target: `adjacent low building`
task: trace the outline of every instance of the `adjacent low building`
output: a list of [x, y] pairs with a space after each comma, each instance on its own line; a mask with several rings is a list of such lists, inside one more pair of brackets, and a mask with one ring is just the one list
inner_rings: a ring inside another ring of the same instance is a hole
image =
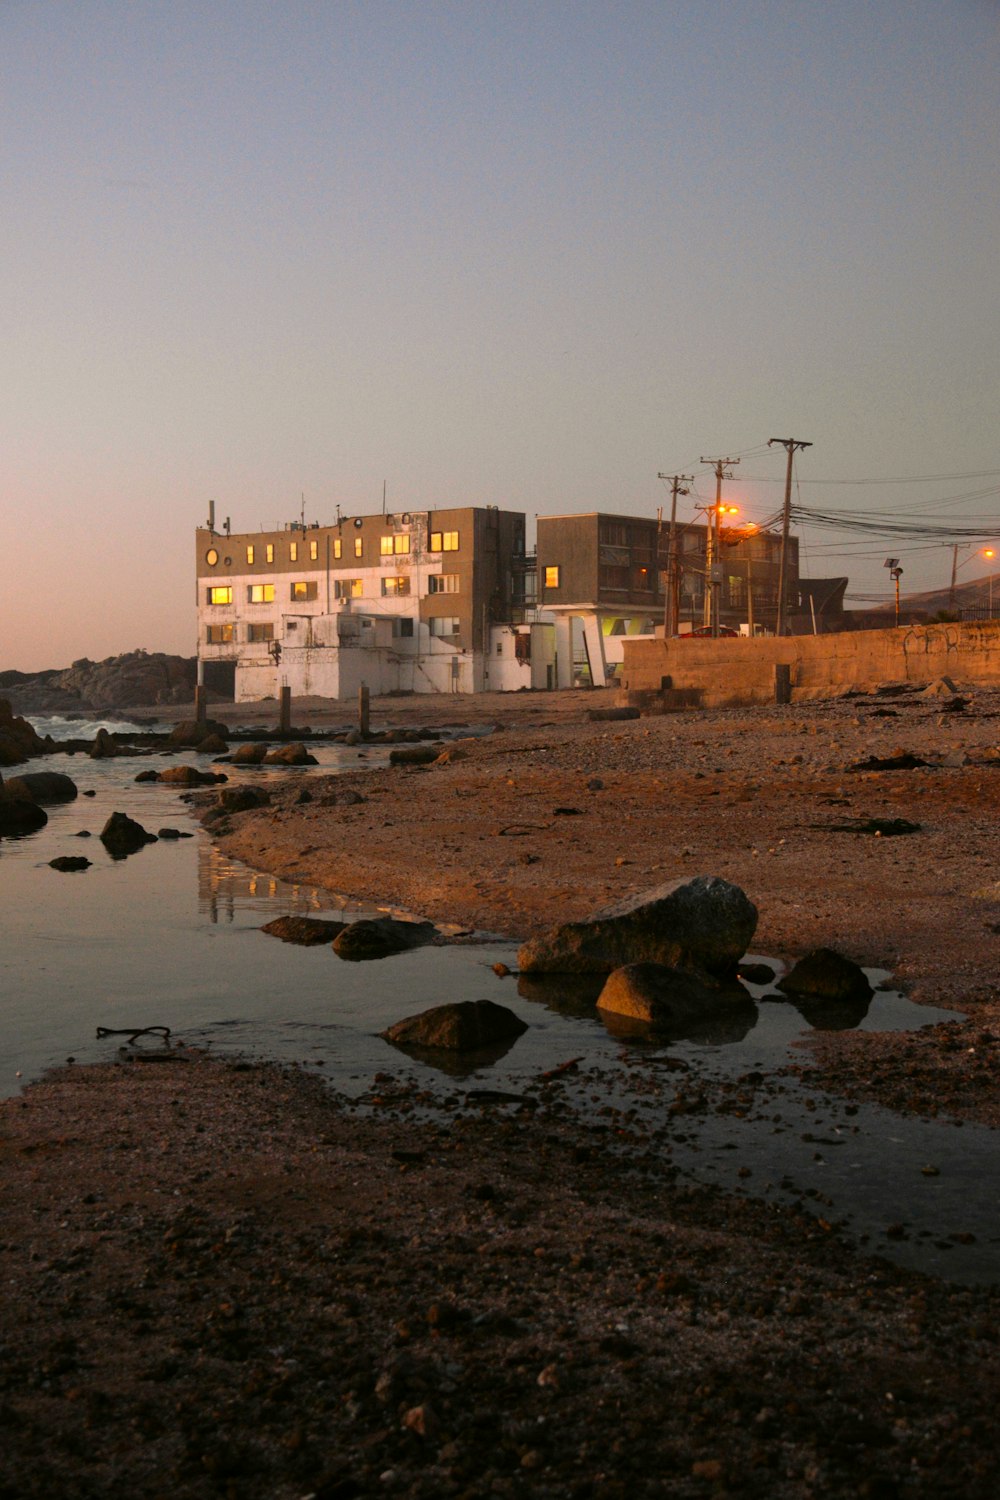
[[234, 534], [209, 526], [196, 532], [196, 560], [199, 660], [206, 683], [232, 690], [238, 702], [273, 696], [286, 684], [295, 695], [353, 698], [363, 683], [374, 694], [411, 691], [452, 693], [554, 686], [553, 629], [525, 616], [525, 517], [493, 506], [463, 508], [341, 517], [331, 526], [296, 522], [275, 531]]
[[[596, 512], [537, 518], [537, 598], [540, 609], [555, 619], [559, 687], [570, 686], [580, 679], [580, 666], [592, 684], [603, 684], [620, 670], [624, 639], [664, 634], [669, 543], [667, 528], [654, 519]], [[686, 523], [677, 526], [674, 544], [676, 616], [668, 633], [685, 633], [708, 624], [706, 580], [718, 587], [719, 625], [750, 635], [774, 630], [777, 612], [781, 535], [751, 527], [721, 526], [709, 577], [708, 529], [704, 524]], [[788, 602], [798, 601], [798, 539], [789, 537], [786, 570]], [[574, 641], [582, 637], [585, 659]]]

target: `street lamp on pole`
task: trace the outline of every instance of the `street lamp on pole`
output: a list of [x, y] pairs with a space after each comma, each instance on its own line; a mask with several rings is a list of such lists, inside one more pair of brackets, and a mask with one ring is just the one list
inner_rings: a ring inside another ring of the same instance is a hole
[[[949, 610], [954, 610], [955, 606], [957, 579], [957, 573], [963, 567], [979, 558], [991, 561], [996, 557], [996, 549], [992, 547], [985, 547], [972, 554], [961, 562], [958, 561], [958, 551], [961, 544], [955, 543], [952, 546], [952, 563], [951, 580], [949, 594]], [[992, 588], [993, 576], [991, 571], [989, 578], [989, 616], [992, 620]]]
[[721, 518], [725, 515], [735, 515], [739, 513], [739, 507], [717, 501], [714, 505], [694, 507], [706, 515], [706, 575], [704, 609], [704, 624], [710, 627], [712, 636], [717, 637], [719, 633], [721, 580]]

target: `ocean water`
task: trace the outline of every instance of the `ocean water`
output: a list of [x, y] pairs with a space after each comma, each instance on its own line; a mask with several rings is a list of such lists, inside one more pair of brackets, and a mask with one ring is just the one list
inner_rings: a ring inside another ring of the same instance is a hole
[[[599, 1119], [615, 1110], [654, 1132], [664, 1127], [677, 1093], [701, 1090], [710, 1106], [682, 1130], [670, 1126], [670, 1150], [685, 1172], [735, 1191], [806, 1200], [827, 1216], [839, 1212], [855, 1233], [879, 1238], [894, 1219], [913, 1227], [904, 1240], [877, 1245], [895, 1259], [961, 1279], [993, 1279], [1000, 1271], [1000, 1210], [991, 1191], [992, 1132], [931, 1121], [901, 1120], [881, 1110], [813, 1099], [807, 1083], [781, 1076], [810, 1025], [793, 1006], [764, 999], [768, 986], [751, 986], [757, 1020], [734, 1034], [697, 1033], [660, 1047], [616, 1037], [604, 1025], [590, 995], [494, 974], [494, 964], [516, 965], [516, 944], [495, 940], [426, 948], [371, 963], [342, 962], [328, 945], [307, 949], [281, 942], [260, 931], [275, 916], [291, 912], [347, 919], [376, 913], [307, 884], [287, 885], [222, 856], [191, 816], [177, 789], [135, 781], [136, 774], [159, 763], [157, 756], [93, 761], [86, 756], [55, 755], [17, 769], [59, 769], [76, 780], [81, 796], [50, 809], [47, 828], [23, 840], [0, 840], [0, 909], [3, 913], [3, 973], [0, 995], [0, 1092], [9, 1096], [54, 1064], [115, 1058], [121, 1049], [161, 1047], [157, 1038], [98, 1037], [97, 1030], [168, 1026], [173, 1038], [222, 1054], [268, 1058], [314, 1070], [342, 1094], [362, 1102], [381, 1073], [454, 1097], [482, 1088], [522, 1094], [545, 1072], [579, 1058], [561, 1088], [584, 1116]], [[440, 1002], [491, 998], [525, 1019], [529, 1031], [491, 1061], [440, 1068], [400, 1052], [379, 1035], [391, 1023]], [[157, 841], [126, 860], [111, 860], [97, 836], [112, 811], [124, 811], [152, 832], [171, 826], [194, 837]], [[900, 994], [879, 989], [858, 1025], [864, 1029], [903, 1029], [955, 1017], [915, 1007]], [[773, 1104], [719, 1114], [711, 1105], [731, 1095], [736, 1080], [754, 1074], [777, 1080]], [[389, 750], [314, 746], [326, 771], [385, 762]], [[224, 768], [234, 783], [310, 778], [310, 769]], [[51, 858], [85, 854], [92, 868], [72, 875], [50, 869]], [[89, 737], [97, 724], [70, 721], [73, 737]], [[191, 751], [166, 762], [200, 764]], [[929, 1162], [938, 1169], [932, 1182], [922, 1171]], [[960, 1246], [949, 1234], [976, 1237]]]

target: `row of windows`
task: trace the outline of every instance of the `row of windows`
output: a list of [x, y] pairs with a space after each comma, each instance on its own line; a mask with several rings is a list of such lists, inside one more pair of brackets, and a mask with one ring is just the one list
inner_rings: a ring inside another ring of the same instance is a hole
[[[237, 628], [233, 623], [209, 624], [206, 629], [206, 643], [212, 645], [234, 644], [237, 639]], [[427, 622], [430, 636], [437, 638], [452, 638], [460, 633], [460, 620], [455, 617], [435, 617]], [[275, 628], [273, 622], [248, 624], [246, 638], [248, 642], [272, 642], [275, 638]], [[403, 638], [413, 638], [415, 621], [411, 618], [392, 618], [393, 634]], [[365, 620], [364, 625], [370, 625], [371, 621]]]
[[[411, 591], [411, 581], [409, 575], [391, 576], [387, 575], [380, 578], [382, 597], [407, 596]], [[289, 599], [293, 602], [315, 601], [318, 597], [318, 583], [314, 581], [294, 581], [289, 584]], [[357, 578], [334, 580], [334, 597], [339, 599], [364, 597], [364, 580]], [[249, 584], [246, 589], [247, 604], [273, 603], [276, 596], [276, 585], [272, 583]], [[428, 581], [428, 593], [459, 593], [459, 575], [455, 574], [433, 575]], [[234, 587], [229, 585], [207, 587], [206, 600], [209, 605], [232, 605], [234, 598]]]
[[[380, 556], [393, 556], [409, 554], [411, 546], [409, 533], [398, 533], [391, 535], [383, 535], [380, 539]], [[430, 534], [429, 552], [453, 552], [459, 550], [459, 533], [455, 531], [437, 531]], [[271, 564], [275, 562], [275, 545], [267, 542], [261, 550], [254, 544], [246, 545], [246, 561], [248, 565], [255, 565], [258, 551], [262, 550], [264, 563]], [[344, 554], [342, 537], [332, 538], [332, 559], [341, 560]], [[309, 561], [319, 561], [319, 540], [313, 539], [307, 543]], [[356, 535], [353, 539], [353, 557], [360, 558], [364, 556], [364, 538]], [[293, 562], [299, 561], [299, 541], [291, 541], [288, 545], [288, 561]], [[212, 546], [206, 554], [206, 563], [214, 568], [220, 560], [218, 550]], [[232, 557], [224, 557], [223, 562], [226, 567], [232, 566]]]

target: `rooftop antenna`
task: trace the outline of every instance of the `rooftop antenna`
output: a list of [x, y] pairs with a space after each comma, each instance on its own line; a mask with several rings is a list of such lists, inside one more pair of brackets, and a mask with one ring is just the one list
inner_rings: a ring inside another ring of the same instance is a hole
[[215, 529], [215, 504], [214, 500], [209, 500], [208, 530], [214, 535]]
[[386, 498], [387, 482], [384, 478], [383, 485], [382, 515], [384, 519], [386, 515]]
[[304, 490], [301, 493], [301, 529], [305, 531], [305, 503]]

